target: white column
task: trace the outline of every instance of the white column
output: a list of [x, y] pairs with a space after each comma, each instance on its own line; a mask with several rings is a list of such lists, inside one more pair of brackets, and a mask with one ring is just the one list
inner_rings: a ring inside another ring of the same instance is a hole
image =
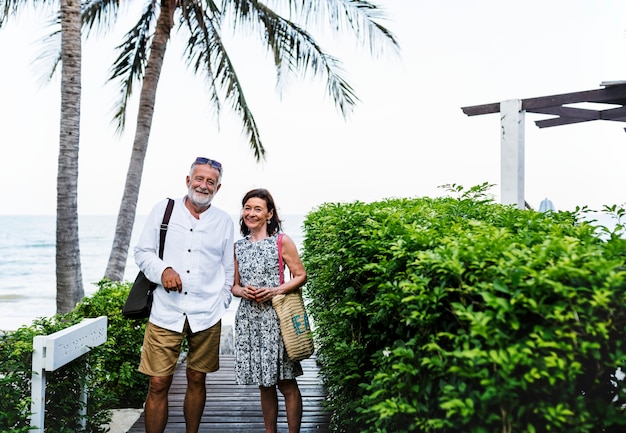
[[522, 101], [518, 99], [500, 101], [501, 128], [501, 204], [515, 204], [519, 209], [523, 209], [525, 204], [524, 189], [524, 147], [525, 125], [525, 113], [522, 109]]
[[31, 431], [35, 433], [44, 433], [45, 411], [46, 379], [45, 362], [45, 348], [46, 336], [34, 336], [33, 341], [32, 368], [31, 377], [31, 412], [30, 419]]

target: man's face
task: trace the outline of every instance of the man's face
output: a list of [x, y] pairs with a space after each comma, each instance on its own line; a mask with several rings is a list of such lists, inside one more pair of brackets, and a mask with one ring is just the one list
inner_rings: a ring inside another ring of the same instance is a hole
[[207, 164], [199, 164], [193, 167], [191, 174], [187, 176], [188, 198], [195, 206], [202, 207], [208, 207], [216, 193], [220, 188], [222, 184], [218, 184], [219, 178], [219, 171], [215, 168]]

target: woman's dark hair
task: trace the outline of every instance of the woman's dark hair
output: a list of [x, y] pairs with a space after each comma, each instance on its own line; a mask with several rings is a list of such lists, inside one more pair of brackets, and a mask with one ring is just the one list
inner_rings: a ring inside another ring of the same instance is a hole
[[[267, 228], [268, 235], [271, 236], [280, 231], [281, 231], [281, 222], [272, 196], [269, 191], [263, 188], [257, 188], [259, 189], [254, 189], [245, 194], [242, 200], [242, 208], [250, 198], [259, 198], [265, 201], [269, 212], [273, 211], [273, 216]], [[244, 224], [243, 215], [240, 218], [240, 230], [242, 235], [246, 236], [250, 234], [249, 228]]]

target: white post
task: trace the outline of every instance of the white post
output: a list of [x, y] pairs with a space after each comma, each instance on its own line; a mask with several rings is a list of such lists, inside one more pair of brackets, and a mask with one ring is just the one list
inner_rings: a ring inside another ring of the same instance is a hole
[[88, 385], [85, 381], [80, 398], [81, 405], [79, 409], [80, 424], [83, 430], [87, 429], [86, 428], [87, 418], [87, 403], [88, 391], [87, 389]]
[[32, 374], [31, 379], [31, 418], [30, 425], [39, 427], [32, 431], [44, 433], [44, 416], [46, 381], [46, 373], [44, 364], [45, 360], [45, 337], [39, 336], [35, 336], [33, 340]]
[[[84, 319], [79, 323], [63, 330], [47, 336], [34, 336], [33, 341], [32, 370], [31, 383], [31, 431], [38, 433], [44, 433], [45, 409], [46, 371], [53, 371], [88, 352], [91, 348], [103, 344], [107, 338], [107, 316], [101, 316], [97, 318]], [[86, 425], [85, 412], [81, 411], [81, 425]], [[86, 389], [83, 389], [83, 394], [80, 398], [82, 402], [86, 403]]]
[[520, 209], [525, 208], [524, 185], [524, 172], [525, 166], [524, 161], [525, 145], [524, 141], [525, 137], [525, 113], [522, 109], [522, 102], [519, 98], [500, 102], [501, 128], [501, 204], [515, 204]]

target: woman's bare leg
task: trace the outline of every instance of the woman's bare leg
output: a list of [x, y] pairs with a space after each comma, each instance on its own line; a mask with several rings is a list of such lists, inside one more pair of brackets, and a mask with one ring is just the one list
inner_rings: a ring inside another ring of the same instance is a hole
[[276, 387], [266, 387], [260, 386], [261, 404], [266, 433], [277, 433], [278, 402]]
[[289, 433], [299, 433], [302, 419], [302, 398], [296, 379], [288, 380], [279, 381], [278, 386], [285, 399], [286, 415], [289, 429]]

